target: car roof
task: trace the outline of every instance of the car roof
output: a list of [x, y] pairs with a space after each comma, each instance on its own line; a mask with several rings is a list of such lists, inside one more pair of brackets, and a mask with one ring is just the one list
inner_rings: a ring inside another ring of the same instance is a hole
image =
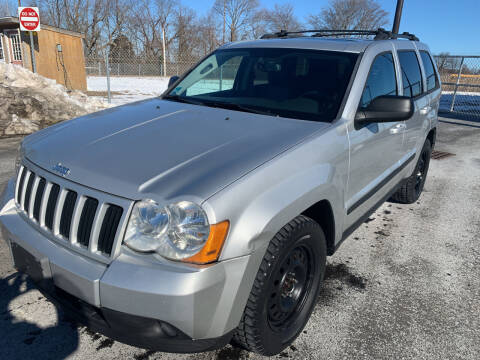
[[[405, 48], [408, 43], [416, 43], [421, 48], [428, 48], [424, 44], [417, 41], [414, 42], [409, 40], [376, 40], [352, 38], [324, 38], [301, 36], [303, 37], [276, 38], [272, 39], [264, 39], [245, 41], [241, 41], [226, 44], [219, 49], [263, 48], [284, 48], [307, 49], [334, 51], [357, 53], [360, 53], [365, 51], [367, 47], [387, 42], [394, 43], [396, 48]], [[410, 48], [414, 48], [413, 44]]]

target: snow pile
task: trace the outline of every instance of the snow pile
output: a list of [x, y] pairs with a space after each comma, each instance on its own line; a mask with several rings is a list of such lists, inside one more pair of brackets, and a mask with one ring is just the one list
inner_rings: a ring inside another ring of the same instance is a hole
[[[121, 105], [132, 102], [160, 96], [167, 88], [169, 79], [168, 77], [146, 77], [124, 76], [112, 76], [110, 79], [112, 95], [112, 105]], [[87, 79], [87, 86], [89, 91], [97, 92], [101, 92], [103, 93], [107, 91], [107, 79], [103, 76], [89, 76]]]
[[0, 62], [0, 136], [29, 134], [55, 123], [107, 108], [108, 104], [101, 100], [90, 98], [80, 91], [69, 91], [62, 85], [58, 84], [53, 80], [45, 78], [19, 66]]

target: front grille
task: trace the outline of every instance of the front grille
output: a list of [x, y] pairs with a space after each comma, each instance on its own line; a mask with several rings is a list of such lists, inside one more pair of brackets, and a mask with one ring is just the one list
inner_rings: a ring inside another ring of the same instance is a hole
[[68, 191], [65, 200], [62, 213], [61, 212], [60, 227], [60, 233], [64, 238], [69, 239], [72, 219], [73, 213], [75, 206], [77, 197], [77, 193], [73, 191]]
[[59, 240], [71, 246], [95, 254], [110, 257], [113, 252], [113, 247], [119, 234], [124, 213], [124, 207], [106, 201], [102, 201], [79, 191], [68, 188], [68, 185], [62, 185], [54, 180], [50, 181], [47, 176], [43, 177], [22, 165], [17, 176], [17, 187], [15, 193], [15, 198], [18, 208], [28, 216], [30, 220], [49, 232]]
[[117, 206], [110, 206], [107, 210], [105, 216], [101, 229], [98, 241], [98, 249], [103, 252], [110, 253], [112, 249], [113, 241], [119, 223], [122, 215], [123, 209]]

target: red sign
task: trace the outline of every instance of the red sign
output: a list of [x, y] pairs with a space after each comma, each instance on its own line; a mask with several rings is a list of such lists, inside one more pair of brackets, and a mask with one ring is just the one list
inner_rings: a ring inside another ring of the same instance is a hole
[[19, 7], [18, 10], [19, 14], [20, 28], [23, 31], [40, 31], [40, 20], [38, 8], [34, 7]]

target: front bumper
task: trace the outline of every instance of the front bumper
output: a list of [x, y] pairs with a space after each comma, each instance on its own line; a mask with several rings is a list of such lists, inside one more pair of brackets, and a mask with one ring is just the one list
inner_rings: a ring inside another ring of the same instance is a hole
[[[14, 183], [10, 181], [0, 199], [0, 226], [4, 238], [10, 246], [18, 246], [33, 256], [39, 267], [41, 279], [51, 282], [50, 297], [58, 298], [58, 293], [71, 296], [87, 307], [90, 313], [99, 315], [92, 320], [81, 314], [79, 319], [95, 330], [127, 343], [157, 350], [185, 352], [208, 350], [227, 342], [232, 331], [238, 324], [248, 297], [254, 277], [258, 268], [256, 256], [246, 256], [224, 261], [207, 266], [190, 266], [148, 256], [140, 256], [125, 248], [109, 265], [82, 256], [41, 233], [18, 213], [14, 200]], [[177, 333], [174, 337], [165, 335], [168, 331]]]

